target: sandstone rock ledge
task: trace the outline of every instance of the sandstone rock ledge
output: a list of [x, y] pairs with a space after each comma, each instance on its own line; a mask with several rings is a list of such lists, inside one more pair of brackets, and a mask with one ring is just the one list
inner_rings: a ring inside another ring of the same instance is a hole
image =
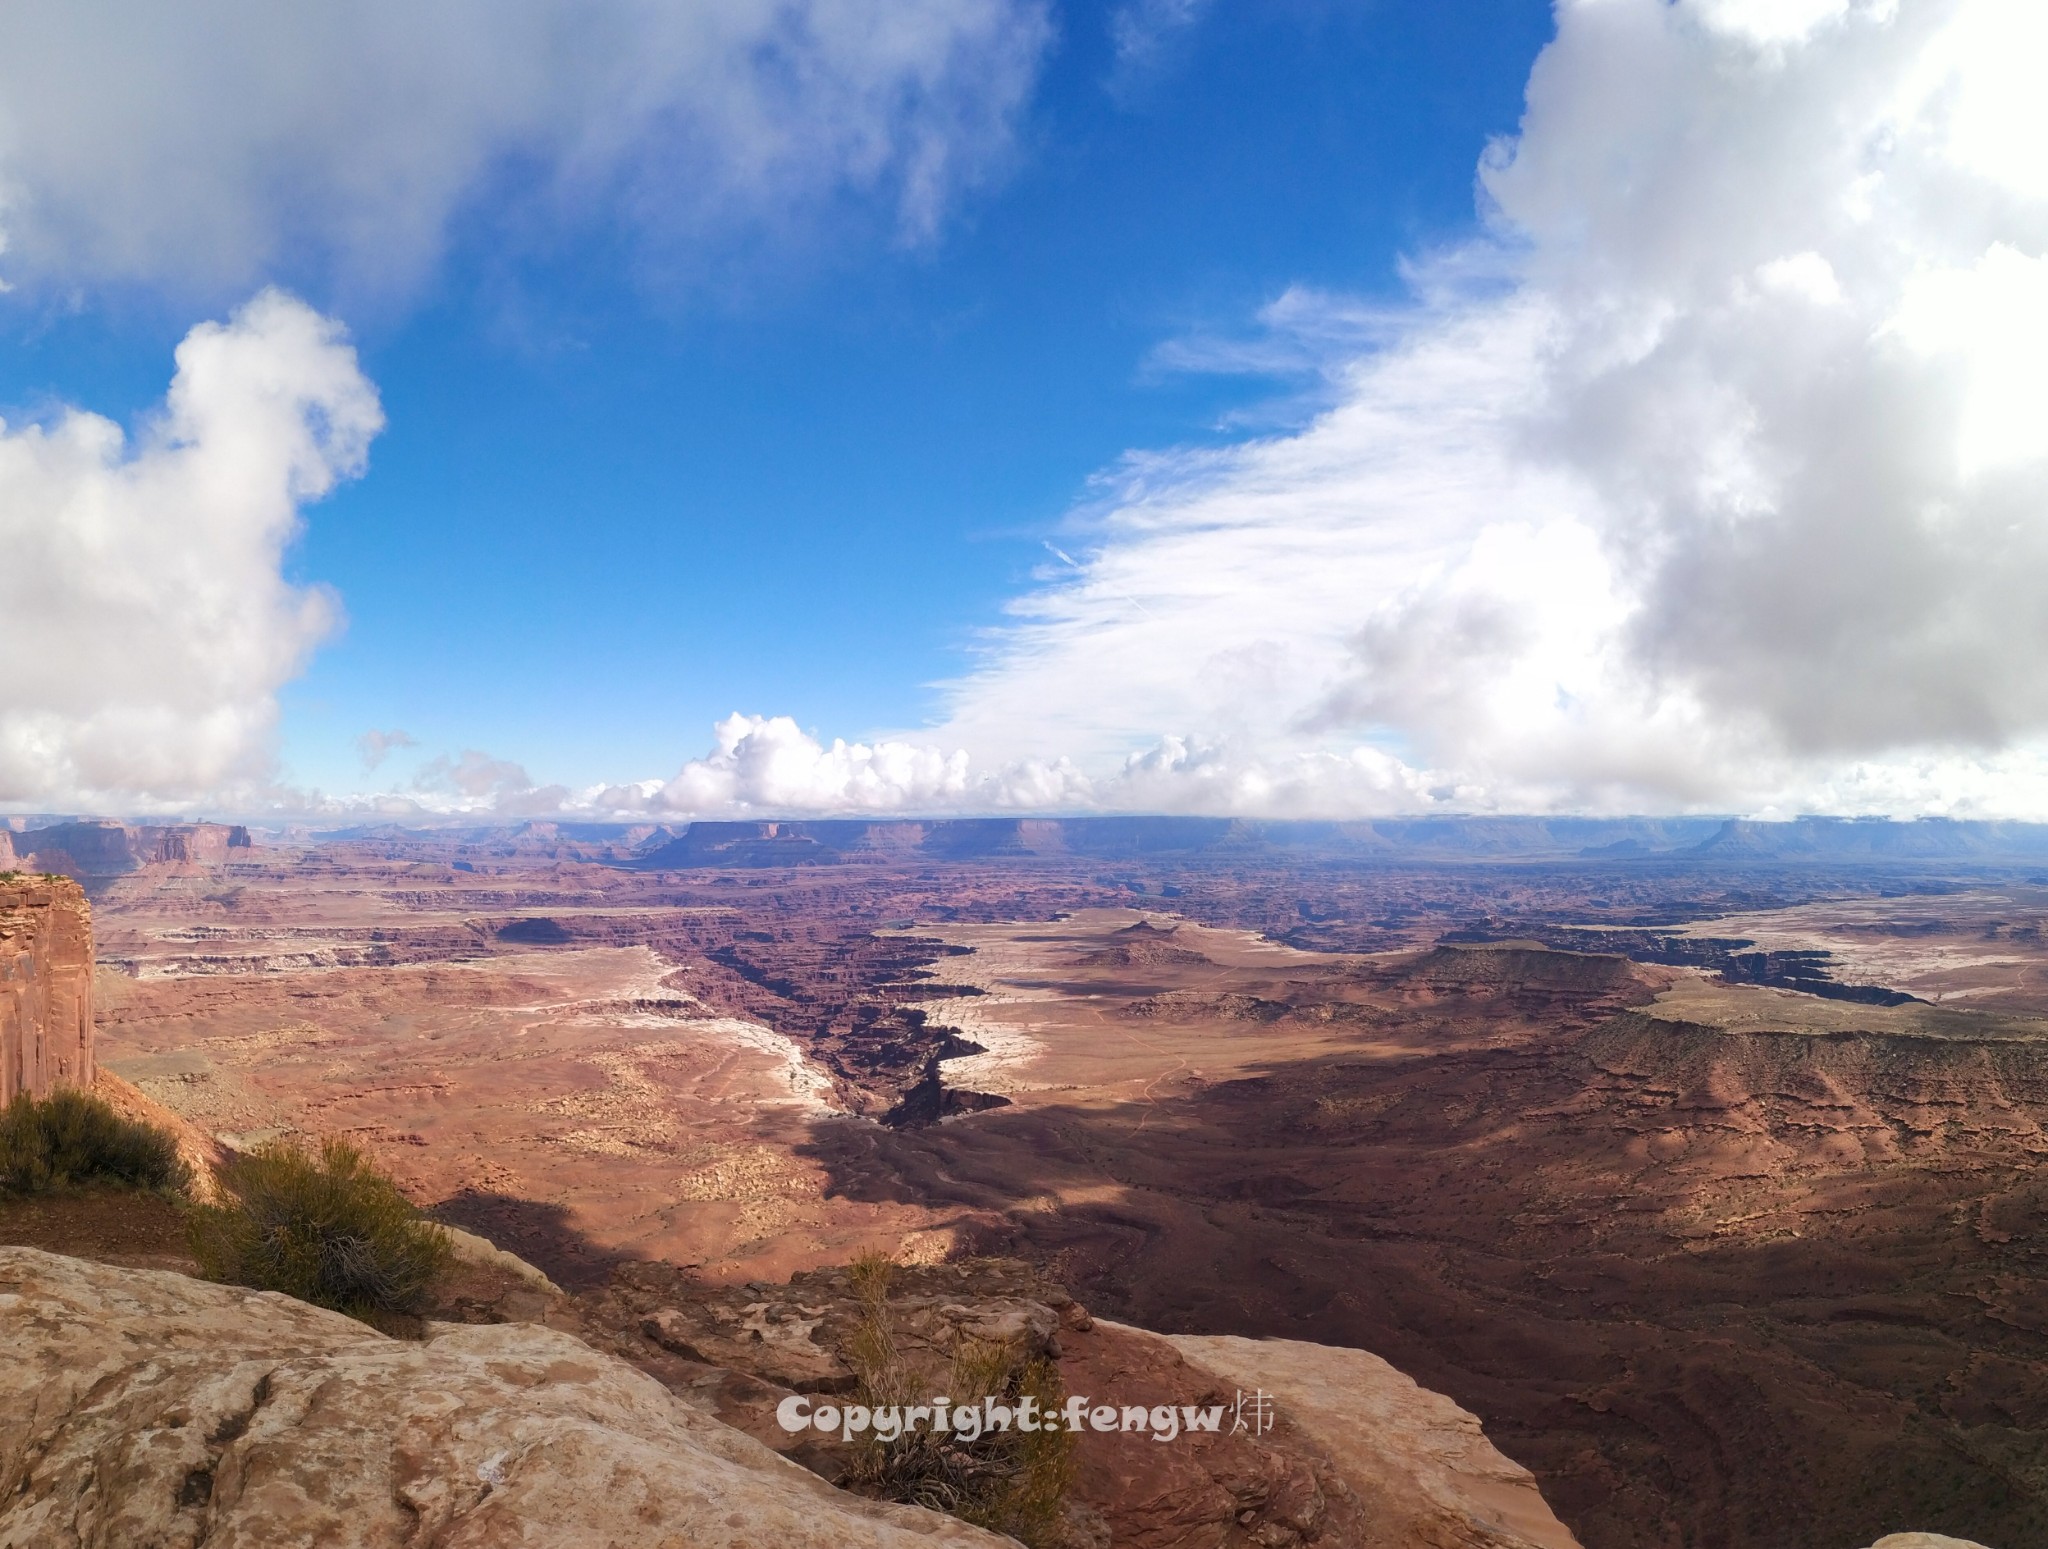
[[1531, 1473], [1492, 1446], [1476, 1417], [1369, 1352], [1282, 1339], [1179, 1335], [1164, 1337], [1189, 1361], [1226, 1379], [1242, 1391], [1267, 1391], [1299, 1429], [1328, 1452], [1365, 1507], [1366, 1530], [1358, 1549], [1579, 1549], [1578, 1541], [1552, 1513]]
[[424, 1343], [393, 1341], [351, 1320], [279, 1296], [207, 1284], [172, 1273], [117, 1268], [18, 1247], [0, 1251], [0, 1549], [354, 1549], [434, 1545], [438, 1549], [828, 1549], [966, 1549], [1009, 1542], [932, 1512], [867, 1502], [842, 1492], [670, 1394], [650, 1378], [564, 1334], [533, 1325], [438, 1326]]

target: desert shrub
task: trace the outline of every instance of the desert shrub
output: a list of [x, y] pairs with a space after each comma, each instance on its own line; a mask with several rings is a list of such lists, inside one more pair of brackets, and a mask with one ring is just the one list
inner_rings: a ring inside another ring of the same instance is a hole
[[179, 1156], [174, 1139], [162, 1130], [119, 1116], [105, 1100], [81, 1091], [62, 1088], [42, 1099], [20, 1094], [0, 1112], [0, 1192], [39, 1193], [93, 1185], [180, 1192], [190, 1183], [190, 1169]]
[[[1031, 1549], [1058, 1544], [1061, 1506], [1072, 1478], [1074, 1438], [1063, 1431], [993, 1430], [970, 1441], [922, 1427], [885, 1442], [870, 1434], [862, 1441], [845, 1484], [852, 1490], [875, 1498], [920, 1505], [1014, 1537]], [[896, 1347], [887, 1299], [895, 1265], [884, 1255], [866, 1254], [852, 1262], [850, 1274], [862, 1312], [847, 1353], [860, 1382], [855, 1402], [873, 1408], [929, 1401]], [[1043, 1359], [1022, 1363], [1006, 1345], [963, 1337], [954, 1351], [945, 1391], [957, 1408], [971, 1407], [992, 1396], [1008, 1404], [1027, 1394], [1037, 1399], [1041, 1412], [1060, 1409], [1066, 1397], [1056, 1366]]]
[[279, 1292], [383, 1326], [426, 1311], [433, 1287], [452, 1255], [448, 1237], [422, 1215], [360, 1151], [343, 1141], [329, 1139], [315, 1151], [291, 1141], [273, 1142], [233, 1159], [218, 1175], [222, 1203], [195, 1207], [190, 1218], [191, 1248], [207, 1278]]

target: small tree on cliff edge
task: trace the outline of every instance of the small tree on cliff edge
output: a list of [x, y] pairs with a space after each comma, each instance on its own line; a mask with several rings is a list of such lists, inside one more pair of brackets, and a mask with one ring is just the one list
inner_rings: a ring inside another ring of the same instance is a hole
[[224, 1203], [194, 1208], [190, 1226], [191, 1248], [207, 1278], [279, 1292], [383, 1326], [424, 1312], [452, 1251], [448, 1237], [421, 1214], [358, 1149], [341, 1140], [326, 1140], [315, 1152], [296, 1142], [274, 1142], [236, 1158], [218, 1174]]

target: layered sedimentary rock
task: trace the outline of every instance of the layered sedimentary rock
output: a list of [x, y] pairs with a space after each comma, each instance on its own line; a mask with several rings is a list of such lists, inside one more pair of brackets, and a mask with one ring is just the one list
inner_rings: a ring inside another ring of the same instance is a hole
[[120, 876], [150, 865], [182, 864], [219, 865], [252, 846], [246, 827], [209, 823], [132, 826], [115, 821], [95, 819], [57, 824], [12, 835], [15, 852], [31, 859], [39, 869], [85, 879], [102, 879]]
[[968, 1549], [1010, 1542], [934, 1512], [853, 1498], [670, 1394], [656, 1381], [564, 1334], [533, 1325], [437, 1326], [423, 1343], [389, 1339], [347, 1318], [275, 1295], [207, 1284], [172, 1273], [114, 1268], [24, 1248], [0, 1248], [0, 1427], [0, 1549], [81, 1549], [87, 1545], [461, 1544], [471, 1549], [540, 1544], [608, 1545], [618, 1549], [906, 1549], [943, 1544]]
[[17, 878], [0, 882], [0, 1104], [23, 1092], [40, 1097], [58, 1086], [90, 1086], [94, 1080], [93, 951], [90, 909], [78, 884], [65, 878]]
[[209, 823], [147, 826], [134, 830], [136, 851], [145, 862], [221, 864], [232, 858], [232, 851], [252, 847], [246, 827]]

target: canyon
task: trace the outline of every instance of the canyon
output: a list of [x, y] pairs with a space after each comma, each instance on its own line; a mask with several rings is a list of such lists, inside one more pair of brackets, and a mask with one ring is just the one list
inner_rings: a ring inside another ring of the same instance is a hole
[[[1910, 1526], [2009, 1548], [2048, 1539], [2048, 1238], [2047, 844], [2015, 825], [1492, 820], [1316, 825], [1108, 819], [377, 830], [195, 846], [107, 839], [85, 881], [98, 916], [100, 1062], [221, 1144], [334, 1132], [364, 1143], [422, 1205], [532, 1260], [576, 1297], [662, 1270], [707, 1288], [784, 1284], [880, 1247], [915, 1269], [991, 1253], [1033, 1265], [1099, 1315], [1173, 1335], [1293, 1340], [1370, 1352], [1474, 1414], [1588, 1549], [1867, 1543]], [[16, 853], [72, 853], [33, 830], [11, 836]]]

